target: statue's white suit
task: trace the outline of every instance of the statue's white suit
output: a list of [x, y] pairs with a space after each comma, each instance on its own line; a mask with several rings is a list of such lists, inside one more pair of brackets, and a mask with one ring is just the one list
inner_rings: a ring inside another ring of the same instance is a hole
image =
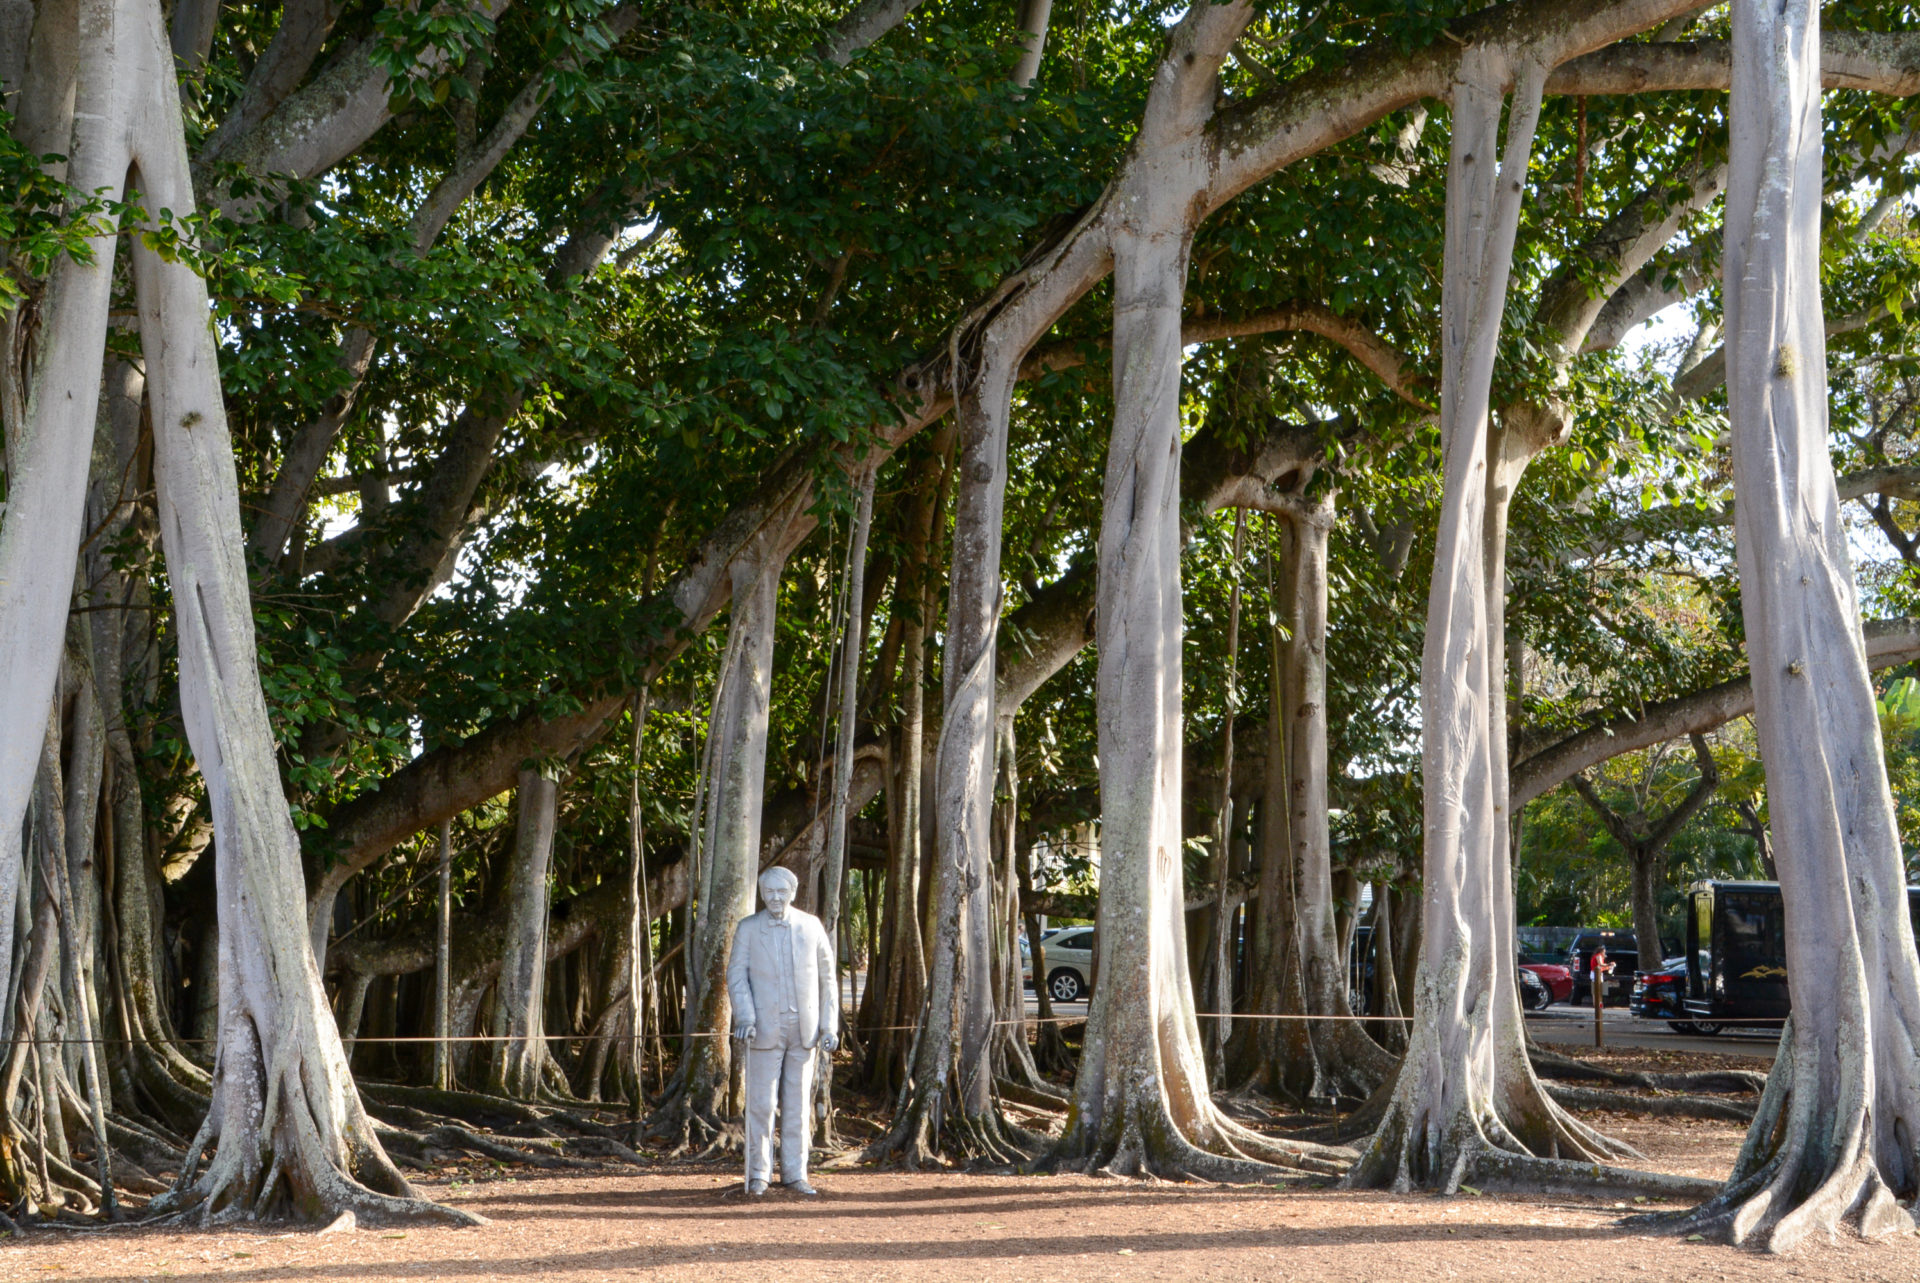
[[781, 1117], [781, 1179], [791, 1189], [812, 1193], [807, 1183], [815, 1047], [832, 1050], [837, 1043], [838, 979], [831, 942], [819, 918], [788, 906], [796, 885], [790, 872], [772, 868], [760, 881], [768, 908], [740, 921], [734, 934], [727, 973], [735, 1036], [747, 1043], [745, 1075], [746, 1099], [746, 1178], [749, 1193], [763, 1192], [771, 1174], [771, 1144], [776, 1103]]

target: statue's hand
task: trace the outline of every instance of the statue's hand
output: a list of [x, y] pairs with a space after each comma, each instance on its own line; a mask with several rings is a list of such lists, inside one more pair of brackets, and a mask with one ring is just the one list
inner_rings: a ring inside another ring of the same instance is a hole
[[757, 1029], [756, 1024], [749, 1023], [735, 1026], [733, 1037], [745, 1042], [751, 1042], [755, 1037]]
[[821, 1035], [818, 1043], [826, 1052], [831, 1053], [837, 1049], [838, 1041], [837, 1036], [833, 1033], [829, 1032]]

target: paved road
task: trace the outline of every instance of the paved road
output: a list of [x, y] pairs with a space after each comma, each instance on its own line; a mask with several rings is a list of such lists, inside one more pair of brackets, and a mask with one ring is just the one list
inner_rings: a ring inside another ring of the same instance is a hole
[[[1675, 1033], [1665, 1022], [1634, 1017], [1626, 1008], [1607, 1008], [1602, 1032], [1606, 1046], [1724, 1053], [1772, 1058], [1777, 1052], [1778, 1029], [1761, 1028], [1724, 1031], [1715, 1037]], [[1590, 1008], [1556, 1005], [1543, 1012], [1527, 1013], [1529, 1032], [1541, 1043], [1588, 1049], [1594, 1045], [1593, 1013]]]
[[[1636, 1018], [1626, 1008], [1607, 1008], [1603, 1035], [1607, 1046], [1734, 1054], [1772, 1058], [1777, 1052], [1778, 1032], [1767, 1029], [1728, 1030], [1717, 1036], [1683, 1035], [1672, 1030], [1665, 1022]], [[1543, 1012], [1527, 1012], [1528, 1030], [1539, 1043], [1577, 1048], [1593, 1047], [1592, 1009], [1558, 1004]], [[1087, 1018], [1088, 1002], [1052, 1003], [1055, 1017], [1070, 1020]], [[1038, 1018], [1038, 1003], [1031, 989], [1025, 993], [1025, 1013], [1030, 1018]], [[850, 1002], [855, 991], [852, 983], [844, 984], [844, 993]], [[865, 972], [856, 975], [861, 992], [865, 986]]]

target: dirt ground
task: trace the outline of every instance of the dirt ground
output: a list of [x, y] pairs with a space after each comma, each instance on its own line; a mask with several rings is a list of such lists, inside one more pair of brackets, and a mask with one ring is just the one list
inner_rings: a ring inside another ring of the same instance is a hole
[[[1024, 1280], [1191, 1279], [1358, 1281], [1451, 1279], [1740, 1280], [1920, 1280], [1920, 1238], [1871, 1244], [1848, 1240], [1781, 1259], [1622, 1228], [1619, 1219], [1638, 1208], [1613, 1202], [1554, 1198], [1389, 1196], [1331, 1191], [1141, 1183], [1080, 1177], [1030, 1177], [855, 1171], [820, 1175], [817, 1201], [777, 1192], [749, 1205], [731, 1168], [674, 1166], [643, 1173], [582, 1176], [458, 1169], [422, 1188], [492, 1219], [491, 1228], [350, 1232], [179, 1232], [129, 1228], [93, 1231], [36, 1231], [23, 1242], [0, 1244], [0, 1279], [116, 1280], [203, 1279], [357, 1283], [433, 1280], [534, 1279], [587, 1283], [621, 1279], [701, 1280], [763, 1279], [776, 1270], [797, 1279]], [[1737, 1125], [1602, 1115], [1594, 1120], [1648, 1152], [1656, 1167], [1702, 1175], [1723, 1174], [1741, 1139]]]
[[[493, 1223], [480, 1229], [207, 1232], [150, 1229], [36, 1230], [20, 1241], [0, 1241], [0, 1280], [128, 1281], [157, 1279], [353, 1283], [538, 1279], [585, 1283], [619, 1280], [761, 1280], [776, 1271], [795, 1279], [1057, 1281], [1156, 1279], [1309, 1280], [1332, 1283], [1414, 1280], [1748, 1280], [1920, 1281], [1920, 1236], [1869, 1245], [1850, 1238], [1781, 1259], [1627, 1227], [1622, 1218], [1653, 1206], [1603, 1200], [1485, 1195], [1450, 1198], [1049, 1177], [857, 1170], [815, 1174], [823, 1197], [809, 1201], [779, 1191], [751, 1203], [742, 1197], [737, 1167], [674, 1164], [590, 1174], [557, 1174], [451, 1162], [418, 1185], [432, 1197], [480, 1212]], [[1725, 1176], [1744, 1132], [1732, 1123], [1599, 1112], [1588, 1119], [1643, 1151], [1655, 1169], [1716, 1179]], [[1752, 1057], [1619, 1050], [1588, 1056], [1621, 1070], [1766, 1068]]]

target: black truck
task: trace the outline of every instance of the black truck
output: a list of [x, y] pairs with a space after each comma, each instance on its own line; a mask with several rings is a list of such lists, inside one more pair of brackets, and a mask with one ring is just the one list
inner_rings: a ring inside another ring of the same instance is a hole
[[[1778, 882], [1753, 881], [1701, 881], [1689, 891], [1686, 918], [1684, 1012], [1703, 1033], [1723, 1024], [1757, 1023], [1775, 1026], [1789, 1014], [1784, 907]], [[1920, 887], [1909, 887], [1909, 908], [1920, 936]]]

